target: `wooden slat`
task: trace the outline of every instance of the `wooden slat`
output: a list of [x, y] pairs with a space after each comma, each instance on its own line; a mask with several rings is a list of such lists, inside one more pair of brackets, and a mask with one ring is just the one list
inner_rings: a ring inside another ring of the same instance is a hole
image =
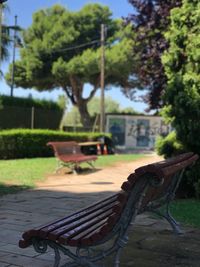
[[129, 175], [127, 179], [132, 185], [135, 184], [135, 183], [137, 179], [137, 175], [134, 173], [133, 173]]
[[87, 246], [90, 243], [92, 243], [92, 239], [90, 237], [94, 235], [96, 233], [100, 231], [100, 230], [105, 224], [107, 220], [106, 218], [104, 221], [100, 221], [100, 222], [92, 226], [88, 229], [87, 229], [83, 232], [80, 233], [75, 236], [70, 240], [68, 242], [69, 245], [72, 246], [76, 246], [80, 244], [83, 244], [82, 240], [86, 240], [88, 241], [84, 244], [86, 245], [87, 242]]
[[169, 176], [185, 168], [190, 165], [198, 159], [198, 157], [199, 156], [195, 155], [186, 160], [182, 161], [179, 163], [172, 165], [174, 166], [169, 166], [162, 169], [163, 175], [165, 176]]
[[57, 238], [58, 241], [63, 244], [67, 244], [67, 242], [68, 240], [74, 238], [72, 237], [84, 231], [99, 222], [104, 220], [109, 217], [112, 213], [112, 210], [109, 210], [91, 220], [81, 225], [75, 229], [72, 230], [68, 232], [63, 234]]
[[95, 204], [77, 212], [71, 215], [61, 219], [53, 223], [40, 228], [39, 235], [39, 236], [44, 238], [45, 237], [47, 236], [49, 232], [53, 231], [65, 225], [66, 224], [68, 224], [80, 219], [94, 212], [111, 204], [116, 203], [118, 196], [117, 194], [114, 195], [102, 201], [98, 202]]
[[[100, 217], [100, 216], [108, 211], [113, 211], [114, 207], [113, 208], [113, 204], [110, 204], [110, 205], [103, 207], [105, 208], [99, 209], [97, 210], [88, 215], [88, 214], [80, 219], [77, 220], [68, 224], [66, 224], [62, 227], [60, 227], [56, 229], [55, 230], [48, 233], [48, 238], [54, 240], [56, 240], [59, 236], [72, 230], [75, 230], [83, 224], [87, 223], [88, 221], [90, 222], [95, 218]], [[117, 203], [114, 205], [117, 206]]]
[[124, 191], [129, 192], [130, 192], [133, 186], [129, 181], [127, 181], [123, 183], [121, 187]]
[[180, 155], [176, 157], [175, 157], [165, 160], [151, 164], [146, 165], [136, 169], [135, 172], [137, 175], [141, 175], [147, 172], [154, 172], [158, 174], [158, 176], [162, 175], [162, 173], [160, 171], [161, 169], [166, 167], [171, 166], [184, 160], [190, 159], [189, 158], [193, 155], [195, 155], [191, 152], [187, 153], [185, 153]]
[[63, 155], [61, 154], [60, 156], [60, 154], [56, 156], [62, 161], [66, 163], [69, 162], [73, 162], [71, 163], [78, 162], [83, 162], [92, 161], [97, 159], [97, 156], [93, 155], [76, 154], [68, 154], [70, 155], [63, 154]]

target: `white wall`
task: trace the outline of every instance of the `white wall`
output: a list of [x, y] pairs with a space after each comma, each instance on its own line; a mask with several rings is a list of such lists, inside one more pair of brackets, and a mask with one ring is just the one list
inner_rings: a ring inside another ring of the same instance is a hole
[[147, 149], [149, 150], [154, 148], [155, 140], [158, 135], [162, 133], [168, 133], [171, 129], [170, 125], [165, 125], [163, 121], [162, 117], [158, 116], [124, 115], [106, 115], [106, 128], [107, 132], [111, 132], [113, 135], [113, 139], [116, 146], [119, 147], [129, 149]]

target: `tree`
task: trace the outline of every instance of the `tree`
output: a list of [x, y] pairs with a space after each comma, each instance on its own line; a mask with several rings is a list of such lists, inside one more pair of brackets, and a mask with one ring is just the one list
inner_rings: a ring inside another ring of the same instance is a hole
[[[70, 111], [66, 113], [64, 120], [64, 124], [69, 125], [77, 125], [81, 126], [81, 120], [80, 115], [76, 107], [73, 107]], [[94, 97], [88, 104], [88, 111], [90, 115], [93, 119], [93, 123], [95, 119], [95, 117], [99, 114], [100, 106], [100, 98], [98, 97]], [[110, 97], [106, 97], [105, 102], [105, 112], [108, 113], [119, 113], [120, 111], [120, 104], [116, 101], [114, 100]]]
[[[163, 106], [162, 95], [166, 86], [166, 77], [163, 66], [161, 61], [161, 57], [168, 44], [164, 36], [170, 22], [170, 10], [175, 7], [180, 6], [182, 0], [128, 0], [133, 5], [134, 9], [134, 14], [129, 16], [127, 20], [133, 24], [133, 29], [136, 33], [136, 42], [133, 47], [134, 52], [137, 56], [138, 61], [137, 62], [137, 76], [139, 77], [142, 87], [148, 90], [146, 97], [144, 98], [145, 102], [149, 104], [149, 109], [158, 109]], [[135, 72], [135, 66], [134, 68], [134, 74]]]
[[[23, 38], [25, 47], [21, 49], [20, 58], [16, 63], [15, 82], [15, 87], [34, 88], [38, 90], [52, 90], [59, 87], [63, 89], [73, 105], [77, 107], [81, 117], [81, 121], [84, 126], [91, 126], [91, 119], [87, 107], [88, 102], [93, 98], [100, 85], [100, 32], [101, 24], [107, 25], [105, 80], [105, 86], [116, 85], [126, 89], [133, 86], [136, 80], [129, 76], [133, 59], [132, 52], [132, 35], [130, 25], [123, 29], [121, 20], [112, 20], [110, 11], [107, 7], [96, 4], [88, 4], [77, 12], [72, 12], [59, 5], [36, 12], [33, 16], [33, 23], [28, 29], [24, 31]], [[84, 84], [90, 84], [92, 89], [85, 98], [84, 96]], [[8, 85], [11, 79], [11, 66], [6, 78]]]
[[[13, 25], [11, 26], [6, 25], [3, 21], [2, 23], [1, 31], [1, 47], [0, 60], [3, 61], [7, 61], [9, 58], [9, 49], [12, 42], [14, 41], [11, 35], [12, 31], [12, 30], [21, 31], [21, 28], [18, 26]], [[7, 4], [5, 3], [3, 3], [1, 7], [2, 9], [2, 13], [6, 13], [6, 11], [9, 11], [9, 8]], [[16, 36], [16, 40], [15, 41], [17, 45], [20, 44], [20, 40], [21, 41], [19, 36]], [[2, 79], [3, 74], [1, 69], [0, 71], [0, 75]]]
[[[3, 23], [2, 25], [1, 42], [1, 58], [0, 60], [3, 60], [4, 61], [8, 59], [9, 53], [9, 46], [11, 42], [10, 35], [10, 27], [9, 27]], [[2, 5], [2, 12], [6, 12], [4, 11], [8, 10], [8, 6], [5, 3], [3, 4]]]
[[[192, 1], [188, 0], [183, 0], [183, 4], [181, 8], [173, 9], [171, 15], [171, 25], [169, 30], [166, 35], [166, 37], [169, 42], [169, 48], [165, 53], [163, 57], [163, 62], [168, 80], [167, 89], [164, 96], [165, 98], [166, 105], [163, 112], [167, 118], [171, 119], [172, 124], [176, 131], [178, 141], [182, 143], [187, 151], [192, 151], [199, 154], [200, 148], [200, 125], [199, 121], [200, 115], [200, 40], [200, 2], [197, 0]], [[193, 177], [189, 179], [194, 182], [193, 186], [200, 197], [200, 178], [199, 180], [200, 169], [199, 162], [193, 172]]]

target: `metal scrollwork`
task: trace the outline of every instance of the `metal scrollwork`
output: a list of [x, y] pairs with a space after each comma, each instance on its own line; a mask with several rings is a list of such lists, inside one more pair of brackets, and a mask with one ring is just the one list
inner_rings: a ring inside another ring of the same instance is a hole
[[48, 245], [46, 241], [47, 240], [42, 240], [33, 238], [32, 243], [33, 241], [33, 246], [36, 252], [41, 253], [45, 253], [47, 251]]

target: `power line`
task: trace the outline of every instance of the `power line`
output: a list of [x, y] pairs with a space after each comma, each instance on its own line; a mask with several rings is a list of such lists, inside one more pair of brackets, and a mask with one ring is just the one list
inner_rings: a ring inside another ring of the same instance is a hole
[[48, 54], [52, 54], [60, 52], [64, 52], [77, 49], [78, 48], [84, 47], [90, 45], [99, 43], [99, 44], [101, 43], [100, 40], [94, 40], [90, 42], [89, 42], [74, 46], [68, 47], [61, 49], [57, 50], [53, 50], [50, 52], [49, 53], [47, 52]]

